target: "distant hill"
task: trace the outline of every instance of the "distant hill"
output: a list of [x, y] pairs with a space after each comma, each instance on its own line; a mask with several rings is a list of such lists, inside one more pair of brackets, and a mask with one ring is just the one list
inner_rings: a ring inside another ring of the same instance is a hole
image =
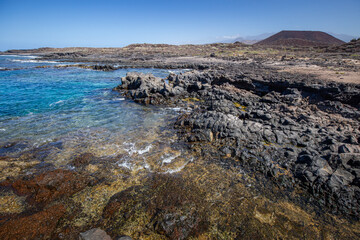
[[340, 45], [344, 43], [343, 41], [336, 38], [324, 32], [318, 31], [282, 31], [265, 39], [256, 43], [255, 45], [260, 45], [283, 46], [315, 46], [328, 45], [326, 46], [335, 45]]
[[253, 44], [266, 38], [274, 34], [275, 33], [264, 33], [262, 34], [250, 36], [240, 37], [227, 38], [220, 41], [217, 42], [219, 43], [232, 43], [239, 42], [247, 44]]
[[345, 42], [350, 42], [352, 39], [357, 38], [358, 38], [358, 37], [354, 35], [340, 34], [329, 32], [327, 32], [331, 35]]
[[275, 33], [265, 33], [263, 34], [253, 36], [241, 37], [240, 37], [233, 39], [232, 42], [241, 42], [247, 44], [254, 44], [274, 34]]

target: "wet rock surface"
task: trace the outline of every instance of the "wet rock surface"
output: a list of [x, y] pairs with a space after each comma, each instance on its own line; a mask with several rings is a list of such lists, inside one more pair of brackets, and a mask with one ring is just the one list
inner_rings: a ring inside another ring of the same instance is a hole
[[133, 231], [131, 225], [140, 214], [142, 223], [146, 227], [148, 231], [153, 231], [160, 235], [164, 235], [171, 239], [185, 239], [200, 235], [208, 228], [207, 212], [204, 193], [194, 185], [190, 184], [180, 177], [168, 175], [161, 175], [155, 174], [149, 178], [143, 186], [135, 186], [113, 195], [104, 210], [103, 216], [110, 231], [120, 234], [125, 231]]
[[310, 200], [334, 213], [342, 214], [358, 219], [360, 214], [359, 161], [359, 109], [360, 87], [356, 85], [328, 82], [324, 83], [311, 78], [306, 79], [297, 75], [277, 75], [260, 70], [256, 72], [247, 68], [237, 70], [228, 65], [228, 69], [186, 72], [178, 75], [170, 74], [165, 80], [148, 75], [130, 73], [121, 80], [123, 84], [115, 88], [138, 102], [149, 104], [170, 104], [184, 107], [189, 110], [180, 116], [175, 125], [187, 141], [194, 146], [210, 142], [220, 151], [214, 153], [215, 156], [225, 156], [236, 160], [239, 165], [251, 171], [258, 171], [278, 184], [291, 189], [300, 186], [309, 192]]
[[57, 204], [36, 213], [28, 215], [22, 215], [13, 218], [0, 225], [0, 235], [2, 239], [51, 239], [53, 233], [55, 229], [60, 218], [64, 216], [66, 210], [65, 205]]
[[68, 197], [81, 190], [86, 187], [89, 181], [85, 176], [81, 176], [77, 173], [72, 171], [58, 169], [53, 171], [47, 172], [28, 179], [26, 177], [13, 181], [5, 181], [0, 184], [2, 186], [8, 186], [12, 188], [16, 194], [22, 196], [26, 196], [27, 201], [32, 205], [34, 205], [42, 207], [53, 201], [64, 197]]
[[[68, 213], [67, 205], [71, 196], [85, 188], [89, 183], [89, 178], [73, 171], [67, 170], [57, 169], [34, 175], [21, 177], [17, 179], [8, 179], [0, 183], [1, 194], [0, 199], [4, 199], [4, 196], [9, 196], [12, 200], [18, 202], [15, 204], [10, 204], [2, 205], [0, 216], [0, 235], [2, 239], [54, 239], [56, 230], [62, 219], [67, 218], [72, 215]], [[9, 205], [14, 207], [9, 210]]]

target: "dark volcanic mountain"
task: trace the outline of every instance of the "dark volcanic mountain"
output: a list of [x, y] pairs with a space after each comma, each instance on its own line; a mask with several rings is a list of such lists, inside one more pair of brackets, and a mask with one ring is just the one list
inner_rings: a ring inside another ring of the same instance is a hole
[[263, 45], [284, 46], [308, 46], [335, 45], [339, 45], [344, 43], [344, 42], [324, 32], [318, 31], [282, 31], [265, 39], [261, 41], [256, 43], [256, 45]]

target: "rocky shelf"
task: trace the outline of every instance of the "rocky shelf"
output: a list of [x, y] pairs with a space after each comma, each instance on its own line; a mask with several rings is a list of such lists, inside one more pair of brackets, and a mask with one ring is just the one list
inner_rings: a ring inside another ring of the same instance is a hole
[[351, 218], [360, 219], [360, 137], [359, 132], [360, 108], [360, 90], [358, 85], [319, 81], [299, 75], [281, 74], [243, 66], [243, 68], [235, 68], [230, 65], [225, 69], [219, 70], [189, 71], [177, 75], [171, 74], [163, 80], [152, 75], [132, 72], [122, 79], [122, 84], [114, 89], [142, 104], [160, 104], [178, 106], [188, 109], [177, 120], [174, 127], [178, 129], [180, 134], [191, 146], [200, 150], [201, 154], [226, 164], [236, 164], [249, 171], [254, 171], [286, 189], [291, 191], [297, 188], [305, 189], [308, 193], [308, 200], [330, 212], [344, 215]]

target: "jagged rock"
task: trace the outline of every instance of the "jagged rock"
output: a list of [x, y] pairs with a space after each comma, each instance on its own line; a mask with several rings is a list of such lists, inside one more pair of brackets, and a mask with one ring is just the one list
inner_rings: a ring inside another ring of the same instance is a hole
[[[279, 78], [274, 76], [260, 77], [255, 74], [226, 69], [222, 70], [191, 71], [179, 74], [170, 74], [167, 78], [162, 80], [149, 75], [131, 73], [123, 79], [123, 85], [117, 88], [136, 101], [144, 103], [169, 103], [182, 104], [181, 98], [193, 99], [192, 105], [187, 105], [191, 110], [179, 117], [175, 125], [183, 131], [184, 139], [195, 144], [210, 142], [219, 148], [218, 154], [223, 157], [231, 158], [238, 157], [242, 166], [257, 170], [289, 187], [298, 182], [317, 197], [324, 196], [320, 202], [335, 210], [349, 213], [349, 208], [360, 214], [359, 195], [353, 194], [360, 182], [358, 177], [359, 171], [357, 154], [359, 154], [360, 125], [357, 119], [360, 115], [357, 105], [360, 100], [360, 87], [348, 84], [322, 82], [304, 79]], [[332, 192], [341, 195], [336, 197], [338, 206], [334, 209], [330, 200]], [[291, 174], [280, 174], [282, 170], [278, 166], [285, 166]], [[341, 198], [347, 199], [345, 204]], [[176, 221], [173, 216], [171, 221]]]
[[347, 186], [353, 181], [355, 177], [349, 172], [343, 169], [339, 168], [333, 173], [328, 184], [329, 184], [330, 188], [334, 190], [332, 191], [337, 191]]
[[113, 71], [117, 69], [111, 65], [95, 65], [90, 67], [94, 70], [105, 71]]

